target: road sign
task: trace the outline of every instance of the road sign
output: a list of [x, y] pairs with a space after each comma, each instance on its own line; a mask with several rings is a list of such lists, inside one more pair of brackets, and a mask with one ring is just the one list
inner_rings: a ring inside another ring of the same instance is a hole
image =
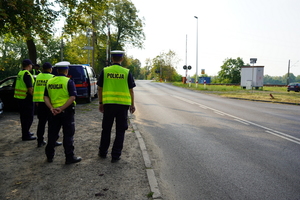
[[93, 47], [91, 46], [84, 46], [83, 49], [86, 50], [93, 50]]

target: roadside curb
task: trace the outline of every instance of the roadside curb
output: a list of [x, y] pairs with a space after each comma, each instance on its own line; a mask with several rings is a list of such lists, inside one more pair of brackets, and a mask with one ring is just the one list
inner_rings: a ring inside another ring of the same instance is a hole
[[130, 123], [132, 126], [138, 140], [140, 148], [142, 152], [143, 157], [146, 169], [146, 171], [151, 192], [153, 193], [152, 195], [152, 199], [162, 199], [160, 190], [159, 189], [157, 180], [155, 176], [154, 170], [153, 170], [150, 158], [144, 141], [137, 127], [134, 123], [130, 115], [129, 119]]

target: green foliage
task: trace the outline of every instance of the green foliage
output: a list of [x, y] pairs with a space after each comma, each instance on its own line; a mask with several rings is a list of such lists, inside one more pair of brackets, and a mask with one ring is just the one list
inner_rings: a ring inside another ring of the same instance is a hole
[[58, 38], [50, 38], [47, 43], [47, 45], [41, 43], [38, 39], [36, 47], [37, 49], [37, 63], [41, 64], [41, 67], [44, 62], [49, 62], [53, 65], [56, 63], [61, 61], [61, 40]]
[[137, 59], [132, 58], [134, 57], [127, 57], [126, 60], [127, 63], [126, 64], [127, 68], [129, 69], [133, 76], [135, 78], [139, 79], [141, 68], [141, 64], [139, 60]]
[[[80, 0], [58, 0], [54, 1], [50, 0], [37, 1], [29, 0], [10, 0], [8, 1], [1, 1], [0, 6], [0, 35], [7, 34], [11, 34], [12, 38], [27, 45], [27, 51], [25, 51], [25, 55], [17, 50], [16, 53], [20, 57], [17, 63], [24, 58], [29, 58], [35, 63], [41, 63], [45, 60], [55, 63], [59, 61], [61, 56], [60, 39], [53, 39], [53, 27], [54, 23], [62, 14], [66, 19], [66, 23], [63, 29], [64, 46], [63, 53], [63, 60], [67, 60], [73, 63], [94, 63], [94, 68], [98, 74], [110, 62], [106, 50], [115, 49], [125, 49], [126, 45], [130, 44], [135, 47], [142, 47], [145, 38], [143, 30], [144, 25], [143, 20], [139, 18], [137, 10], [132, 2], [127, 0]], [[94, 46], [94, 51], [83, 50], [83, 46]], [[88, 29], [93, 33], [87, 37], [86, 33]], [[94, 62], [90, 62], [94, 58]], [[3, 64], [1, 70], [3, 72]]]
[[28, 54], [30, 59], [35, 63], [36, 61], [36, 49], [34, 39], [39, 37], [45, 44], [51, 36], [52, 31], [52, 27], [57, 17], [58, 13], [50, 8], [53, 4], [52, 1], [40, 1], [36, 2], [32, 0], [10, 0], [8, 1], [1, 1], [0, 8], [0, 35], [10, 34], [18, 40], [22, 40], [26, 41], [28, 49]]
[[131, 1], [125, 0], [108, 0], [108, 15], [107, 20], [111, 25], [112, 36], [114, 36], [114, 42], [112, 42], [111, 47], [113, 49], [119, 49], [125, 45], [125, 43], [129, 43], [135, 47], [142, 47], [145, 36], [143, 32], [143, 27], [144, 23], [138, 16], [138, 12], [134, 5]]
[[[81, 49], [85, 46], [86, 42], [87, 44], [87, 39], [85, 35], [81, 34], [77, 36], [75, 36], [73, 37], [71, 41], [72, 42], [66, 42], [66, 44], [64, 50], [64, 60], [66, 60], [70, 62], [71, 63], [81, 64], [80, 63], [84, 64], [88, 63], [88, 57], [91, 60], [91, 51]], [[89, 53], [90, 55], [88, 55]]]
[[264, 84], [277, 85], [287, 85], [289, 83], [296, 82], [300, 82], [300, 75], [297, 76], [297, 77], [292, 73], [288, 74], [290, 75], [286, 74], [283, 76], [274, 76], [274, 77], [267, 75], [264, 76]]
[[15, 75], [17, 74], [20, 69], [20, 67], [21, 63], [24, 58], [27, 58], [27, 48], [24, 42], [23, 41], [19, 41], [13, 38], [10, 34], [7, 34], [0, 37], [0, 80], [1, 80], [8, 76]]
[[218, 72], [217, 82], [225, 84], [232, 83], [239, 83], [241, 78], [240, 74], [241, 70], [241, 67], [244, 66], [244, 63], [242, 59], [238, 57], [237, 59], [228, 58], [224, 61], [222, 66], [221, 67], [221, 71]]
[[[21, 67], [21, 63], [23, 59], [28, 58], [27, 51], [27, 47], [24, 41], [17, 40], [7, 33], [6, 35], [0, 37], [0, 80], [8, 76], [16, 75]], [[50, 39], [47, 46], [40, 41], [37, 42], [36, 46], [38, 58], [37, 63], [41, 65], [45, 62], [49, 62], [54, 65], [56, 63], [60, 60], [60, 39]]]
[[[168, 81], [173, 81], [178, 80], [180, 75], [176, 72], [176, 67], [174, 67], [178, 64], [179, 60], [175, 52], [171, 50], [168, 50], [170, 51], [166, 53], [162, 53], [154, 58], [153, 60], [152, 58], [152, 63], [151, 74], [152, 78], [157, 78]], [[160, 73], [155, 73], [155, 71], [160, 71]]]

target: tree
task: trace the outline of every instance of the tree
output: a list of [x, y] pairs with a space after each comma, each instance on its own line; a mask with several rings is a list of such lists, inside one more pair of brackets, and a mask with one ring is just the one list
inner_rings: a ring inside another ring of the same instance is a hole
[[132, 58], [134, 57], [128, 57], [126, 59], [127, 61], [126, 65], [128, 69], [129, 69], [132, 74], [134, 78], [138, 78], [140, 74], [141, 68], [141, 64], [139, 60], [137, 59]]
[[86, 36], [82, 34], [78, 34], [77, 36], [72, 37], [72, 39], [70, 41], [66, 42], [64, 49], [64, 59], [70, 62], [71, 63], [80, 63], [85, 64], [83, 63], [88, 63], [88, 58], [92, 59], [91, 58], [91, 56], [87, 54], [89, 53], [88, 50], [83, 50], [84, 45], [85, 47], [86, 41]]
[[[27, 55], [28, 50], [26, 44], [23, 40], [18, 40], [14, 38], [9, 34], [5, 34], [4, 36], [0, 37], [0, 80], [8, 76], [16, 75], [20, 69], [22, 61]], [[49, 39], [49, 40], [47, 45], [43, 44], [39, 39], [36, 43], [37, 57], [38, 57], [36, 63], [41, 65], [46, 62], [49, 62], [54, 65], [56, 63], [60, 60], [60, 38]]]
[[171, 50], [170, 49], [168, 53], [162, 53], [154, 58], [152, 61], [153, 68], [151, 70], [154, 75], [155, 73], [155, 71], [159, 71], [158, 76], [163, 80], [174, 81], [178, 81], [178, 75], [176, 71], [176, 65], [178, 64], [179, 60], [175, 52]]
[[109, 0], [108, 7], [108, 14], [107, 19], [108, 24], [110, 22], [112, 34], [110, 35], [115, 38], [110, 38], [111, 46], [112, 49], [120, 49], [125, 46], [126, 43], [130, 43], [133, 47], [142, 47], [145, 36], [143, 30], [144, 22], [139, 18], [137, 9], [131, 1], [125, 0]]
[[12, 34], [6, 34], [0, 37], [0, 80], [7, 77], [7, 76], [16, 75], [20, 69], [20, 67], [22, 60], [27, 54], [27, 48], [24, 42], [25, 41], [19, 41], [15, 39], [10, 35]]
[[239, 83], [241, 78], [241, 74], [240, 76], [241, 71], [241, 67], [245, 65], [244, 64], [243, 60], [239, 57], [236, 59], [228, 58], [224, 61], [222, 66], [221, 67], [221, 71], [218, 72], [218, 82], [221, 83]]
[[36, 55], [36, 46], [34, 40], [37, 36], [44, 42], [46, 43], [52, 32], [52, 27], [57, 17], [58, 12], [51, 9], [50, 7], [54, 4], [47, 0], [35, 2], [34, 0], [7, 0], [1, 1], [0, 8], [0, 35], [4, 34], [9, 33], [17, 39], [26, 41], [29, 57], [36, 64], [37, 53]]
[[67, 7], [67, 11], [65, 11], [67, 24], [64, 29], [65, 33], [66, 34], [78, 36], [78, 34], [85, 34], [87, 29], [91, 29], [93, 33], [93, 43], [96, 61], [95, 66], [100, 71], [103, 67], [107, 66], [110, 60], [110, 55], [106, 52], [113, 49], [117, 49], [121, 50], [125, 48], [126, 44], [130, 43], [133, 46], [141, 48], [145, 37], [143, 31], [143, 21], [138, 16], [138, 12], [132, 2], [127, 0], [88, 0], [80, 1], [75, 7], [71, 7], [66, 0], [64, 6]]

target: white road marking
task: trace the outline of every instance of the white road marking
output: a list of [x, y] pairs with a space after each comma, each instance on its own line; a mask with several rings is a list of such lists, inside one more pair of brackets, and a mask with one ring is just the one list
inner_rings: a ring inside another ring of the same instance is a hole
[[236, 121], [246, 125], [249, 125], [249, 123], [247, 123], [241, 120], [235, 119], [234, 120]]
[[295, 143], [300, 144], [300, 139], [290, 135], [272, 129], [249, 121], [243, 119], [218, 110], [201, 104], [186, 99], [175, 95], [172, 96], [178, 99], [194, 105], [195, 104], [204, 109], [208, 109], [219, 115], [226, 116], [233, 118], [236, 121], [242, 123], [246, 125], [250, 125], [250, 124], [260, 128], [265, 129], [265, 132], [279, 137]]

